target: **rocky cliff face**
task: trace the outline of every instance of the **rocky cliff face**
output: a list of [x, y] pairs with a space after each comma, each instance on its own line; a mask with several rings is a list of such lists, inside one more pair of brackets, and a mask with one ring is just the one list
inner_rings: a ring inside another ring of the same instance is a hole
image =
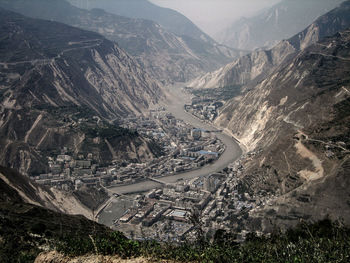
[[256, 51], [242, 57], [214, 72], [209, 73], [192, 81], [188, 86], [195, 88], [217, 88], [231, 86], [244, 85], [255, 79], [256, 80], [261, 79], [275, 69], [282, 61], [295, 52], [305, 49], [308, 46], [327, 36], [333, 35], [340, 30], [343, 30], [350, 26], [350, 2], [346, 1], [339, 7], [331, 11], [319, 18], [302, 32], [287, 40], [283, 40], [273, 48], [269, 50]]
[[348, 213], [350, 198], [348, 190], [349, 184], [350, 130], [350, 76], [350, 31], [346, 30], [304, 49], [283, 63], [272, 73], [238, 100], [233, 100], [228, 103], [216, 122], [223, 127], [228, 127], [240, 142], [245, 145], [247, 151], [260, 152], [252, 159], [248, 158], [243, 161], [244, 170], [241, 180], [242, 187], [253, 196], [271, 196], [268, 202], [253, 210], [250, 214], [262, 229], [272, 230], [274, 225], [289, 226], [295, 224], [301, 219], [319, 220], [329, 214], [332, 219], [343, 219], [349, 224], [350, 218]]
[[[160, 25], [149, 20], [123, 17], [118, 15], [105, 12], [101, 9], [85, 10], [75, 7], [64, 1], [58, 0], [35, 0], [31, 1], [15, 0], [0, 0], [0, 6], [30, 17], [58, 21], [76, 27], [99, 33], [111, 40], [117, 42], [119, 46], [125, 50], [135, 58], [141, 66], [145, 69], [155, 78], [161, 81], [165, 84], [173, 82], [182, 82], [187, 81], [207, 72], [216, 69], [240, 56], [243, 52], [226, 47], [217, 43], [210, 39], [197, 37], [194, 35], [177, 35]], [[97, 1], [96, 6], [101, 3]], [[138, 5], [138, 9], [142, 8]], [[113, 10], [109, 8], [109, 12]]]
[[[126, 159], [151, 158], [153, 153], [147, 140], [131, 134], [121, 129], [110, 127], [107, 122], [129, 115], [139, 115], [159, 100], [163, 95], [158, 83], [150, 78], [133, 59], [115, 44], [94, 33], [67, 26], [59, 23], [27, 18], [1, 9], [0, 24], [1, 38], [0, 65], [0, 98], [1, 102], [0, 115], [1, 146], [3, 150], [0, 161], [5, 166], [16, 167], [24, 174], [45, 172], [46, 154], [67, 146], [73, 154], [89, 152], [89, 145], [98, 160], [111, 160], [123, 155]], [[116, 133], [101, 136], [100, 132], [111, 129]]]
[[228, 46], [241, 49], [253, 50], [257, 48], [270, 48], [283, 39], [289, 38], [311, 24], [318, 17], [339, 5], [343, 0], [330, 1], [328, 0], [309, 0], [305, 1], [301, 0], [284, 0], [267, 10], [251, 18], [243, 18], [235, 23], [224, 32], [222, 32], [218, 38], [220, 42]]

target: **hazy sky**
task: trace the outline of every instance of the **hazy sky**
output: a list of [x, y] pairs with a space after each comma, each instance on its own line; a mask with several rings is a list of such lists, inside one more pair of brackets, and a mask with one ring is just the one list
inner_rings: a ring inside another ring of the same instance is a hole
[[269, 7], [281, 0], [148, 0], [160, 6], [171, 8], [178, 11], [186, 16], [194, 22], [198, 26], [208, 34], [213, 35], [218, 31], [220, 31], [242, 16], [250, 16], [258, 12], [264, 8]]

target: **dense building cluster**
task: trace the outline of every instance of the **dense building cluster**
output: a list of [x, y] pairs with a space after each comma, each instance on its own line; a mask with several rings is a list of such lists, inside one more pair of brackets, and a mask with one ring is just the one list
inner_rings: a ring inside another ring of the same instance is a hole
[[[239, 190], [239, 174], [244, 170], [240, 161], [237, 161], [219, 173], [215, 173], [204, 177], [184, 181], [180, 183], [168, 185], [160, 189], [154, 189], [146, 193], [135, 196], [133, 204], [122, 216], [114, 221], [114, 227], [130, 236], [141, 239], [148, 238], [153, 238], [166, 241], [172, 240], [177, 241], [194, 238], [196, 227], [192, 217], [197, 214], [201, 228], [206, 231], [218, 229], [232, 229], [232, 225], [237, 225], [242, 218], [246, 216], [249, 211], [264, 201], [258, 200]], [[244, 231], [240, 235], [244, 235]]]
[[211, 100], [213, 99], [207, 99], [198, 97], [194, 97], [191, 104], [189, 105], [185, 105], [185, 110], [202, 120], [213, 122], [218, 115], [218, 109], [222, 106], [222, 102]]
[[161, 108], [150, 112], [149, 117], [129, 118], [125, 118], [120, 124], [121, 127], [136, 131], [141, 135], [149, 137], [162, 147], [164, 154], [162, 156], [143, 163], [123, 162], [114, 162], [107, 166], [101, 167], [91, 152], [85, 156], [81, 154], [77, 156], [71, 153], [65, 148], [61, 150], [61, 154], [53, 157], [48, 157], [49, 173], [34, 177], [37, 183], [50, 186], [54, 186], [65, 190], [72, 189], [78, 189], [83, 186], [97, 186], [108, 187], [132, 184], [151, 178], [157, 178], [197, 169], [217, 159], [224, 152], [225, 148], [224, 144], [216, 138], [215, 133], [193, 127], [182, 121], [176, 120], [171, 114]]

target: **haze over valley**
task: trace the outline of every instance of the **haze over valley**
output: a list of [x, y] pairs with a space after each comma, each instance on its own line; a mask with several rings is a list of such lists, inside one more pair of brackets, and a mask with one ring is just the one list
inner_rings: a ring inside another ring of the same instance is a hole
[[212, 262], [328, 262], [335, 257], [344, 263], [350, 256], [347, 247], [350, 237], [350, 125], [350, 1], [330, 0], [199, 1], [141, 0], [0, 0], [0, 213], [0, 258], [5, 262], [125, 262]]

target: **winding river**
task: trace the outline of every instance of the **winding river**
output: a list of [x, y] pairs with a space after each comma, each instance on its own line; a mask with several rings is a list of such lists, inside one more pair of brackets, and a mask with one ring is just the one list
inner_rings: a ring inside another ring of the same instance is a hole
[[[223, 133], [216, 133], [217, 138], [221, 140], [227, 148], [217, 161], [200, 169], [195, 170], [183, 173], [159, 178], [162, 182], [171, 183], [175, 183], [182, 179], [191, 179], [203, 176], [220, 171], [236, 160], [242, 155], [242, 151], [237, 142], [230, 136]], [[194, 117], [190, 114], [184, 111], [184, 104], [190, 103], [190, 95], [187, 94], [181, 91], [180, 87], [173, 87], [168, 90], [169, 96], [172, 100], [165, 105], [168, 111], [172, 113], [176, 118], [184, 121], [195, 127], [209, 130], [218, 129], [209, 123], [205, 123]], [[124, 186], [120, 186], [109, 188], [110, 191], [120, 194], [127, 194], [147, 191], [156, 188], [161, 187], [161, 184], [147, 180], [142, 182]]]

